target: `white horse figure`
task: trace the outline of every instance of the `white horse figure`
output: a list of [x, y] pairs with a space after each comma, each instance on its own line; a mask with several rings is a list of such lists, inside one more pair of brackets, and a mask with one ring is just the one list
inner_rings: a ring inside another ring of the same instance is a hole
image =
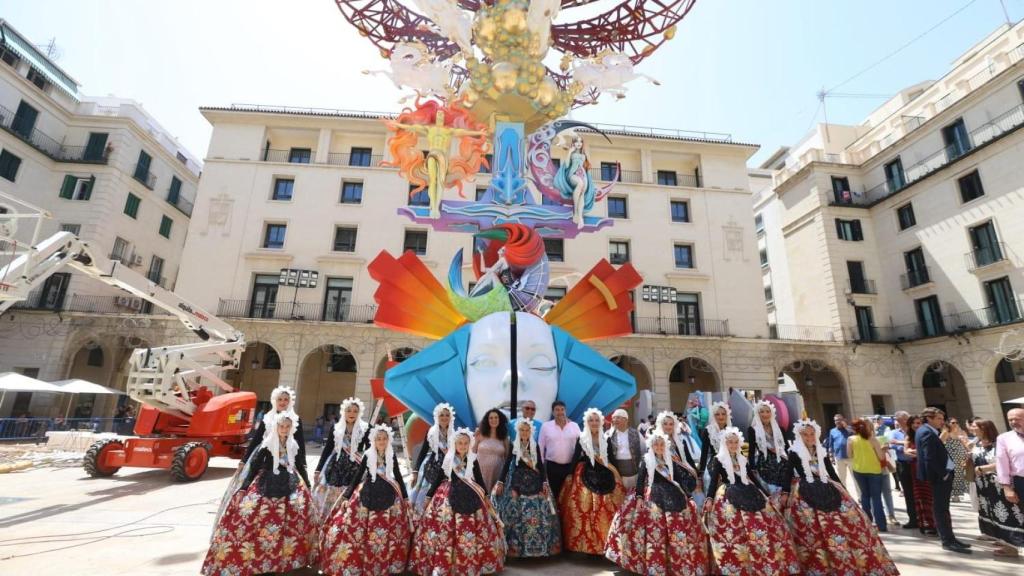
[[472, 40], [472, 22], [467, 12], [460, 8], [456, 0], [413, 0], [414, 5], [427, 16], [438, 29], [442, 35], [456, 43], [464, 54], [473, 54]]
[[[423, 96], [447, 97], [449, 88], [448, 81], [450, 72], [449, 65], [435, 62], [431, 59], [428, 51], [425, 46], [419, 43], [405, 43], [395, 44], [389, 59], [391, 66], [391, 71], [381, 70], [376, 71], [364, 70], [363, 73], [369, 75], [386, 75], [400, 89], [407, 87], [414, 89]], [[401, 103], [409, 97], [400, 99]]]
[[655, 85], [661, 85], [657, 80], [645, 74], [635, 73], [633, 63], [627, 55], [613, 52], [607, 52], [598, 55], [591, 59], [578, 59], [574, 61], [573, 74], [573, 79], [586, 89], [595, 88], [599, 93], [606, 92], [612, 94], [618, 99], [624, 98], [627, 91], [624, 84], [641, 77]]
[[549, 47], [551, 27], [561, 8], [561, 0], [531, 0], [527, 13], [527, 26], [529, 30], [537, 33], [539, 38], [539, 56], [543, 56], [547, 51]]

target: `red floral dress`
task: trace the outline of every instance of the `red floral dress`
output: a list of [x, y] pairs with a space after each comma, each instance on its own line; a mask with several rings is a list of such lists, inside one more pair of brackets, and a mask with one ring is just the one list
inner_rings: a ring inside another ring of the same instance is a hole
[[614, 517], [625, 498], [625, 489], [617, 471], [614, 467], [597, 462], [592, 464], [588, 456], [584, 456], [579, 444], [577, 444], [573, 462], [575, 462], [573, 476], [563, 485], [559, 499], [559, 507], [562, 523], [563, 550], [579, 552], [594, 555], [604, 555], [608, 535]]

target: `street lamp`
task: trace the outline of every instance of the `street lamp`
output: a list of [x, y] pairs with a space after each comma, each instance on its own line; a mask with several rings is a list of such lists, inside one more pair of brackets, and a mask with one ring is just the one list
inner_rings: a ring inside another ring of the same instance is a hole
[[319, 276], [318, 271], [312, 270], [302, 269], [280, 268], [279, 286], [291, 286], [295, 288], [290, 317], [292, 319], [297, 319], [294, 313], [299, 288], [316, 288], [318, 284], [318, 280]]
[[662, 320], [661, 307], [663, 303], [675, 303], [677, 300], [677, 290], [671, 286], [648, 285], [642, 285], [642, 300], [646, 302], [657, 302], [658, 306], [658, 329], [660, 334], [665, 334], [662, 325]]

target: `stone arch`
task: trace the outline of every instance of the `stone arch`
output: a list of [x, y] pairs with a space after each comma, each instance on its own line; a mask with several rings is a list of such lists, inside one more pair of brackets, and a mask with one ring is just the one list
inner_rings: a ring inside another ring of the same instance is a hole
[[410, 357], [420, 350], [409, 345], [390, 349], [386, 354], [379, 359], [376, 365], [374, 375], [375, 378], [383, 378], [387, 369], [387, 364], [390, 356], [395, 362], [401, 362]]
[[261, 341], [251, 341], [246, 343], [238, 368], [229, 380], [234, 387], [241, 390], [254, 392], [258, 398], [257, 413], [262, 413], [270, 408], [269, 402], [271, 391], [280, 384], [282, 357], [278, 349], [267, 342]]
[[1024, 348], [1005, 355], [999, 355], [993, 367], [986, 367], [986, 377], [991, 377], [999, 405], [999, 416], [993, 420], [997, 421], [1002, 420], [1006, 425], [1006, 412], [1012, 407], [1024, 407], [1024, 401], [1015, 404], [1006, 402], [1024, 397]]
[[358, 366], [356, 358], [349, 348], [341, 345], [328, 344], [316, 347], [305, 355], [299, 366], [299, 379], [297, 384], [298, 410], [300, 418], [311, 424], [319, 417], [338, 414], [340, 404], [344, 399], [355, 395]]
[[797, 391], [801, 395], [807, 415], [819, 422], [824, 429], [830, 428], [834, 415], [841, 413], [850, 418], [852, 408], [849, 402], [848, 388], [845, 379], [839, 370], [826, 360], [819, 358], [803, 358], [794, 359], [780, 366], [778, 373], [779, 391]]
[[940, 359], [921, 363], [914, 368], [914, 382], [919, 382], [923, 389], [925, 406], [930, 406], [942, 409], [948, 416], [956, 417], [964, 421], [973, 415], [970, 398], [962, 371], [949, 361]]
[[690, 394], [697, 391], [710, 392], [719, 392], [721, 388], [721, 380], [715, 367], [707, 360], [699, 356], [692, 355], [681, 359], [674, 363], [669, 372], [668, 380], [669, 388], [669, 408], [674, 412], [684, 412]]
[[[117, 356], [97, 339], [90, 338], [85, 340], [77, 348], [73, 348], [68, 361], [67, 379], [80, 379], [109, 387], [116, 373]], [[118, 402], [116, 397], [103, 394], [74, 394], [63, 400], [65, 408], [61, 415], [66, 414], [73, 418], [107, 417], [114, 412]]]
[[[636, 357], [628, 354], [614, 354], [608, 358], [614, 364], [632, 375], [636, 381], [636, 393], [630, 400], [629, 410], [631, 421], [635, 421], [637, 416], [637, 403], [641, 391], [649, 391], [654, 394], [652, 373], [645, 363]], [[652, 404], [654, 399], [652, 395]]]

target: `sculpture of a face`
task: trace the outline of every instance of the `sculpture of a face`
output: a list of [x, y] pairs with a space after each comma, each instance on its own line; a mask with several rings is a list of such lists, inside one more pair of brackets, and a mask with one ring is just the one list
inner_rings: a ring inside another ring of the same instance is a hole
[[[489, 409], [496, 407], [508, 413], [510, 408], [511, 352], [510, 312], [497, 312], [484, 317], [473, 324], [470, 333], [466, 371], [467, 376], [466, 383], [470, 404], [475, 415], [481, 415]], [[558, 368], [557, 357], [550, 327], [540, 318], [532, 314], [520, 312], [516, 314], [517, 332], [518, 401], [520, 406], [527, 400], [532, 400], [538, 408], [535, 418], [544, 421], [550, 418], [549, 407], [556, 398], [558, 390]]]

